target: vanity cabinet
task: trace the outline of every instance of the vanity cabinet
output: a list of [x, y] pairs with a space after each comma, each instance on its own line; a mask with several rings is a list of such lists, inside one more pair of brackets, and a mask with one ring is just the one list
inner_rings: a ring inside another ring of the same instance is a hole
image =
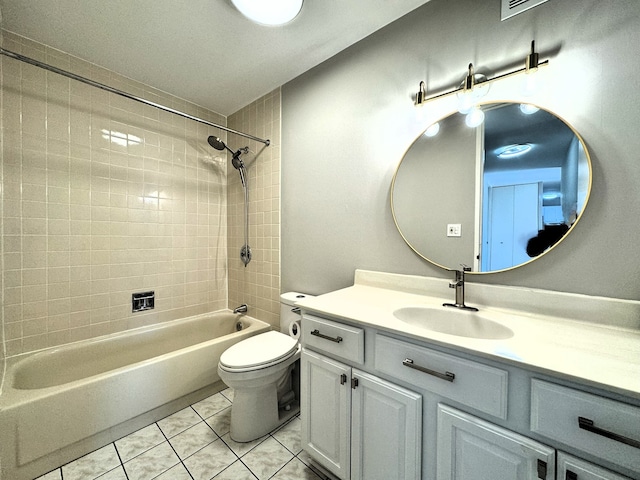
[[357, 339], [361, 333], [356, 330], [342, 329], [341, 325], [319, 319], [307, 321], [303, 321], [303, 337], [312, 336], [313, 351], [306, 342], [301, 357], [301, 397], [302, 441], [304, 449], [324, 468], [342, 480], [379, 479], [417, 480], [421, 478], [422, 399], [420, 395], [331, 357], [327, 353], [342, 358], [349, 358], [356, 363], [360, 359]]
[[327, 470], [342, 480], [408, 478], [426, 480], [619, 480], [640, 479], [640, 404], [635, 400], [620, 396], [616, 399], [606, 392], [546, 373], [529, 370], [517, 364], [491, 359], [372, 327], [358, 327], [359, 323], [328, 320], [305, 312], [303, 316], [301, 408], [303, 448]]

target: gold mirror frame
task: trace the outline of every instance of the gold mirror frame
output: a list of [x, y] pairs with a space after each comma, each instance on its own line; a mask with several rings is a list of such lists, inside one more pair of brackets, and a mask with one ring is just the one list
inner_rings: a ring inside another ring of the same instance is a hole
[[[541, 107], [533, 106], [542, 112], [552, 117], [557, 121], [562, 123], [567, 129], [566, 133], [573, 136], [577, 142], [576, 145], [579, 152], [585, 156], [582, 160], [584, 163], [576, 173], [576, 176], [580, 173], [589, 178], [584, 181], [583, 189], [584, 195], [581, 207], [577, 208], [577, 214], [575, 220], [567, 226], [567, 231], [558, 239], [547, 248], [539, 254], [519, 263], [503, 268], [492, 269], [483, 271], [478, 271], [478, 267], [481, 267], [483, 259], [477, 260], [474, 258], [473, 263], [469, 262], [468, 247], [463, 250], [468, 253], [462, 258], [449, 262], [443, 262], [439, 256], [430, 255], [429, 250], [417, 245], [422, 240], [421, 235], [417, 234], [411, 229], [406, 228], [408, 223], [406, 218], [398, 219], [403, 215], [399, 215], [397, 209], [409, 203], [413, 203], [413, 199], [409, 200], [398, 201], [398, 195], [396, 189], [405, 185], [398, 185], [399, 181], [398, 179], [403, 165], [407, 168], [407, 163], [411, 162], [416, 163], [416, 160], [410, 156], [412, 150], [424, 137], [426, 130], [417, 137], [408, 148], [398, 166], [394, 174], [391, 186], [391, 205], [392, 213], [395, 225], [403, 239], [412, 250], [422, 258], [436, 266], [448, 270], [457, 270], [462, 263], [468, 265], [473, 264], [476, 268], [468, 273], [479, 274], [496, 273], [515, 269], [532, 262], [553, 250], [572, 232], [583, 214], [589, 199], [591, 193], [592, 181], [592, 170], [591, 157], [584, 141], [575, 128], [562, 118], [550, 111]], [[474, 249], [473, 253], [476, 257], [478, 253], [482, 253], [485, 246], [485, 240], [482, 234], [485, 215], [482, 213], [488, 201], [480, 192], [484, 193], [486, 186], [482, 180], [482, 187], [478, 186], [478, 176], [484, 180], [485, 176], [484, 167], [484, 159], [482, 162], [483, 166], [482, 175], [476, 172], [478, 155], [476, 147], [473, 157], [468, 162], [470, 167], [469, 171], [473, 171], [474, 181], [474, 197], [481, 200], [482, 206], [477, 206], [474, 200], [473, 210], [474, 224], [473, 228], [474, 236], [473, 242], [479, 244]], [[430, 202], [420, 205], [420, 198], [417, 199], [418, 208], [413, 213], [417, 222], [410, 221], [409, 224], [420, 223], [424, 225], [426, 229], [433, 230], [437, 229], [438, 235], [443, 234], [444, 238], [443, 241], [450, 240], [450, 245], [443, 249], [448, 251], [455, 250], [458, 237], [451, 238], [444, 236], [446, 232], [447, 226], [435, 221], [429, 221], [428, 214], [423, 215], [423, 212], [427, 212], [430, 210], [437, 211], [450, 201], [455, 201], [457, 192], [456, 188], [452, 188], [450, 194], [441, 201], [431, 199]], [[495, 102], [480, 104], [479, 107], [488, 112], [495, 110], [499, 107], [518, 106], [520, 102], [505, 101], [503, 102]], [[421, 184], [414, 189], [410, 195], [415, 195], [419, 197], [421, 194], [427, 197], [427, 192], [434, 187], [434, 183]], [[455, 170], [465, 165], [459, 162], [455, 165], [451, 163], [447, 164], [446, 162], [452, 158], [456, 158], [456, 152], [450, 154], [448, 160], [445, 154], [443, 162], [447, 165], [444, 167], [440, 166], [441, 172], [443, 168]], [[452, 114], [447, 115], [433, 123], [441, 123], [448, 119], [455, 118], [459, 120], [463, 118], [457, 111]], [[477, 148], [477, 143], [480, 142], [484, 145], [484, 133], [477, 132], [472, 134], [477, 139], [473, 141]], [[417, 184], [420, 179], [420, 175], [415, 175], [412, 171], [411, 175], [403, 174], [403, 182], [405, 177], [411, 177], [413, 182]], [[545, 227], [542, 218], [543, 199], [539, 198], [540, 212], [540, 221], [539, 225]], [[466, 229], [463, 221], [462, 224], [462, 236], [469, 235], [470, 228], [467, 221]], [[421, 168], [426, 169], [431, 168], [429, 164], [438, 162], [421, 162]], [[544, 182], [541, 180], [532, 179], [532, 183], [539, 182], [541, 195]], [[439, 187], [442, 187], [441, 183], [442, 177], [434, 179]], [[449, 216], [455, 219], [457, 211], [463, 211], [459, 209]], [[437, 209], [429, 209], [428, 207], [433, 204], [437, 205]], [[576, 188], [579, 188], [578, 182], [580, 179], [576, 177]], [[457, 183], [457, 177], [453, 181], [449, 180], [449, 183]], [[453, 143], [458, 144], [458, 139], [454, 138]], [[433, 166], [434, 170], [437, 175], [437, 167]], [[464, 213], [469, 218], [469, 211]], [[542, 136], [544, 129], [538, 133]], [[485, 129], [484, 123], [480, 128]], [[468, 177], [466, 169], [464, 175]], [[530, 115], [523, 118], [532, 118]], [[420, 157], [418, 154], [413, 157]], [[467, 130], [471, 133], [471, 128]], [[478, 140], [481, 136], [483, 140]], [[437, 251], [436, 247], [432, 250]], [[553, 125], [547, 125], [548, 128]], [[453, 187], [459, 187], [457, 184]]]

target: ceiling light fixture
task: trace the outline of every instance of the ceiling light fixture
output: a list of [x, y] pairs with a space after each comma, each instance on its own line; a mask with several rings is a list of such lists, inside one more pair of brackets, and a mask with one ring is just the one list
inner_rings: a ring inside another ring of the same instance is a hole
[[269, 26], [276, 26], [285, 24], [291, 21], [298, 15], [302, 8], [303, 0], [231, 0], [235, 7], [246, 17], [256, 23]]

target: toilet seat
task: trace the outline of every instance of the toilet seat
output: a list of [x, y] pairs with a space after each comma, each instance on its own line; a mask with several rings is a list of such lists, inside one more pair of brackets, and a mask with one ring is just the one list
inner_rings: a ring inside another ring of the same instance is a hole
[[262, 369], [275, 365], [282, 362], [296, 353], [300, 349], [297, 340], [277, 331], [270, 331], [246, 339], [230, 347], [220, 356], [219, 367], [230, 372], [244, 372]]

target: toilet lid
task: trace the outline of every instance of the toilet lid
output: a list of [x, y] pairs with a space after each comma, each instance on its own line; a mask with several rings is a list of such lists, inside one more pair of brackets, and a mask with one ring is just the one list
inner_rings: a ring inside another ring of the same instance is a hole
[[268, 363], [272, 363], [290, 356], [296, 352], [298, 344], [297, 340], [282, 333], [275, 331], [270, 331], [265, 333], [259, 334], [243, 340], [227, 349], [220, 357], [220, 364], [228, 368], [235, 369], [243, 369], [262, 366]]

